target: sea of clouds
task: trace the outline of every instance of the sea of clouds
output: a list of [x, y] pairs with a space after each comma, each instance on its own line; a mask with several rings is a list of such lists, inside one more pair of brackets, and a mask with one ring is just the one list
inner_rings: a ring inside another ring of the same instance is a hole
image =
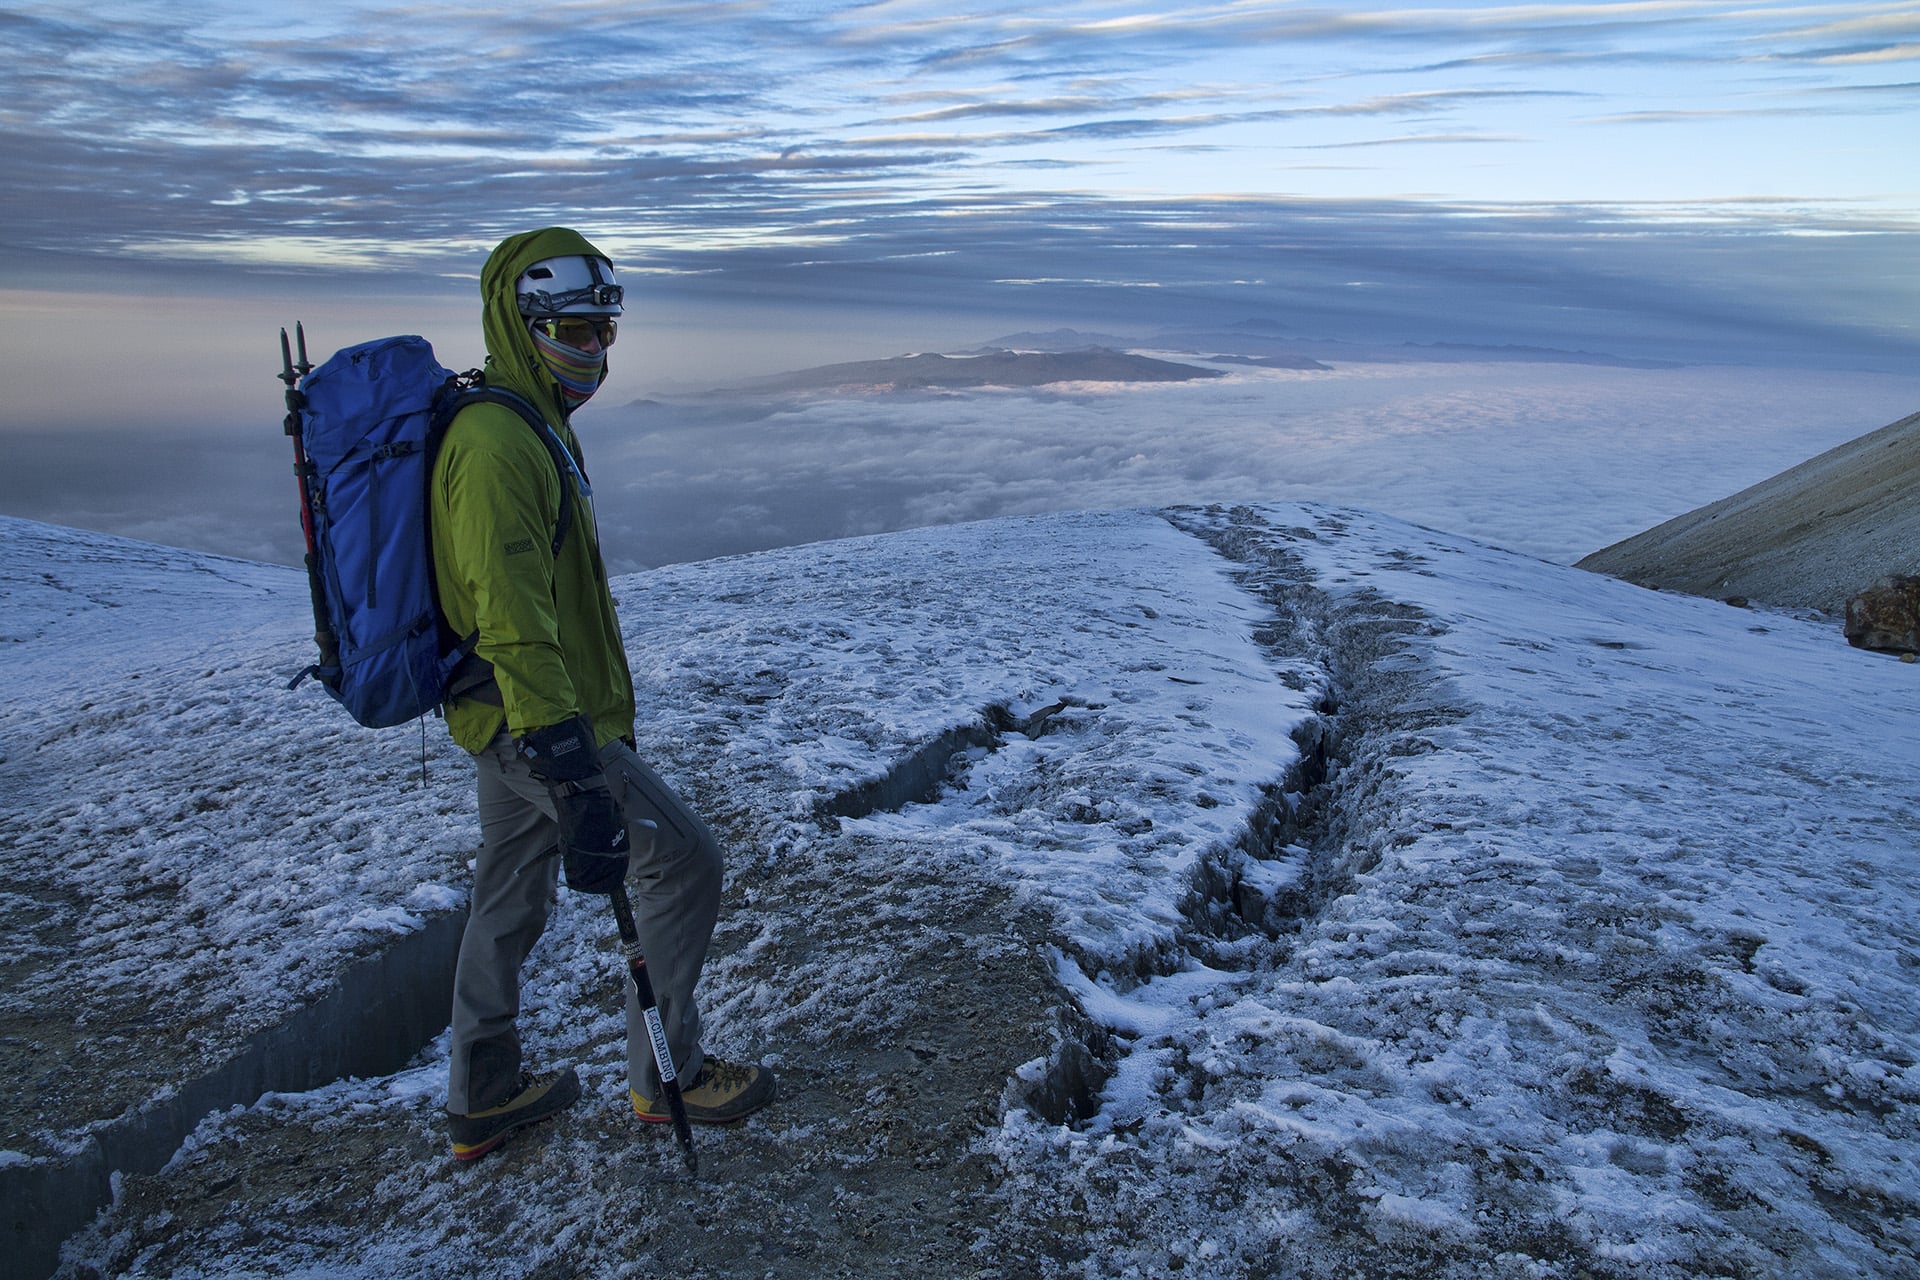
[[1319, 500], [1353, 503], [1563, 563], [1730, 493], [1920, 408], [1920, 376], [1722, 367], [1659, 369], [1492, 362], [1340, 365], [1327, 372], [1235, 368], [1223, 378], [1175, 384], [1068, 384], [1028, 391], [989, 390], [760, 401], [712, 398], [597, 409], [581, 416], [610, 561], [622, 570], [838, 537], [1016, 514], [1239, 500]]
[[[770, 398], [718, 394], [621, 403], [618, 381], [578, 415], [610, 568], [617, 572], [840, 537], [1017, 514], [1243, 500], [1348, 502], [1566, 563], [1920, 409], [1920, 375], [1714, 366], [1646, 370], [1570, 363], [1342, 363], [1325, 372], [1218, 366], [1226, 377], [1177, 384], [1065, 384], [1035, 389]], [[8, 434], [9, 465], [0, 471], [0, 513], [291, 565], [302, 551], [289, 448], [275, 411], [263, 413], [258, 431]]]

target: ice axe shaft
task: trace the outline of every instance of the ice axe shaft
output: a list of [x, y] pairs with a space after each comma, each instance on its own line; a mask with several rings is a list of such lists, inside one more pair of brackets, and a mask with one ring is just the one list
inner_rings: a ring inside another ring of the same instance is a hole
[[691, 1130], [673, 1060], [639, 940], [630, 902], [624, 884], [617, 884], [610, 895], [629, 975], [641, 1010], [675, 1133], [688, 1174], [697, 1174], [697, 1158], [692, 1141]]
[[[296, 322], [298, 362], [284, 326], [279, 333], [282, 369], [278, 376], [285, 385], [284, 431], [292, 441], [305, 549], [304, 561], [308, 576], [320, 669], [331, 670], [339, 666], [339, 645], [328, 618], [326, 591], [320, 570], [316, 539], [314, 496], [315, 469], [305, 452], [303, 430], [306, 399], [298, 384], [314, 367], [309, 360], [303, 325]], [[296, 686], [308, 673], [304, 672], [292, 682]]]

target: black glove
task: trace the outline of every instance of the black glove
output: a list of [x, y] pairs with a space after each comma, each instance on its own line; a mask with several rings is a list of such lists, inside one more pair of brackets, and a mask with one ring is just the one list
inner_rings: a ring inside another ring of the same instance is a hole
[[613, 798], [600, 766], [591, 725], [585, 716], [576, 716], [557, 725], [531, 731], [516, 743], [533, 776], [547, 784], [557, 813], [565, 879], [570, 888], [584, 893], [609, 894], [624, 880], [628, 867], [629, 842], [625, 819]]

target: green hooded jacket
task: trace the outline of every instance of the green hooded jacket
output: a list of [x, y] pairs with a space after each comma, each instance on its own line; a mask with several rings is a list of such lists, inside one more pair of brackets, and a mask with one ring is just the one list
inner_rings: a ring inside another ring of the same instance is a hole
[[[561, 482], [552, 456], [526, 422], [509, 407], [482, 403], [462, 409], [447, 430], [432, 473], [432, 546], [441, 607], [456, 635], [478, 633], [477, 654], [492, 664], [503, 707], [471, 698], [453, 699], [444, 708], [451, 736], [468, 752], [479, 753], [504, 725], [516, 736], [584, 713], [592, 720], [599, 745], [633, 734], [634, 704], [630, 673], [600, 552], [591, 499], [575, 484], [573, 520], [557, 558], [550, 549], [560, 512]], [[551, 228], [509, 237], [490, 254], [481, 276], [487, 384], [516, 392], [537, 408], [577, 461], [582, 457], [556, 384], [541, 362], [515, 299], [515, 284], [528, 267], [544, 259], [574, 255], [606, 256], [573, 230]]]

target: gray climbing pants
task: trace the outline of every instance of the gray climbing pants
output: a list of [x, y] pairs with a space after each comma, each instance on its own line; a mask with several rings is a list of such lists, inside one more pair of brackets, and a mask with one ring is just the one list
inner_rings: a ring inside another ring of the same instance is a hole
[[[479, 812], [482, 840], [455, 976], [447, 1110], [462, 1115], [497, 1105], [511, 1095], [522, 1067], [518, 1022], [521, 968], [544, 930], [559, 885], [558, 828], [546, 786], [532, 776], [504, 730], [477, 758]], [[631, 825], [650, 820], [655, 829], [630, 826], [632, 853], [627, 884], [640, 940], [679, 1078], [690, 1081], [703, 1062], [699, 1013], [693, 998], [717, 915], [723, 872], [721, 848], [707, 827], [624, 742], [615, 741], [600, 751], [609, 786]], [[606, 975], [582, 975], [588, 981], [624, 981], [629, 1083], [644, 1099], [658, 1097], [658, 1074], [632, 985], [610, 959]], [[604, 909], [606, 930], [615, 932], [612, 911]]]

